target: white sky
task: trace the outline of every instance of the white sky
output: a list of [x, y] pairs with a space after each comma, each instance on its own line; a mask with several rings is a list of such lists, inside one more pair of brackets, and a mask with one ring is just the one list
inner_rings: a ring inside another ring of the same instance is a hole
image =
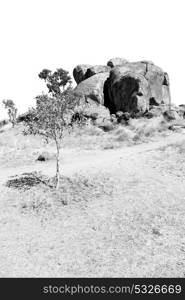
[[[72, 74], [73, 66], [83, 63], [94, 64], [106, 64], [111, 57], [122, 57], [132, 61], [144, 59], [151, 60], [169, 73], [171, 84], [172, 101], [178, 104], [185, 103], [184, 91], [185, 53], [185, 0], [179, 0], [29, 0], [0, 0], [0, 102], [5, 98], [13, 99], [21, 113], [34, 103], [34, 97], [42, 92], [45, 88], [44, 82], [38, 78], [38, 73], [44, 68], [54, 69], [61, 67], [67, 70]], [[7, 116], [0, 104], [0, 118]]]

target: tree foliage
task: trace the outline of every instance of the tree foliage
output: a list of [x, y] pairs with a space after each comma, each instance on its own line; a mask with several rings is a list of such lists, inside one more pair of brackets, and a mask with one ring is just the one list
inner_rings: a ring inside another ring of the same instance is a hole
[[44, 137], [47, 141], [51, 139], [56, 141], [60, 145], [63, 134], [65, 129], [71, 128], [72, 124], [72, 117], [77, 106], [79, 100], [74, 96], [73, 91], [68, 89], [59, 95], [55, 96], [52, 96], [45, 94], [40, 95], [36, 97], [36, 108], [32, 108], [29, 112], [30, 118], [26, 122], [27, 128], [27, 132], [34, 135], [38, 134]]
[[72, 81], [68, 71], [65, 70], [61, 68], [60, 68], [53, 72], [47, 69], [43, 69], [39, 74], [38, 77], [46, 81], [46, 85], [49, 91], [49, 93], [56, 95], [57, 95], [64, 91], [64, 89], [65, 89], [71, 85]]
[[17, 109], [14, 102], [12, 101], [14, 100], [8, 99], [4, 100], [2, 102], [5, 108], [5, 110], [6, 108], [8, 113], [9, 119], [9, 120], [12, 124], [13, 128], [14, 127], [16, 123], [17, 113], [18, 110]]

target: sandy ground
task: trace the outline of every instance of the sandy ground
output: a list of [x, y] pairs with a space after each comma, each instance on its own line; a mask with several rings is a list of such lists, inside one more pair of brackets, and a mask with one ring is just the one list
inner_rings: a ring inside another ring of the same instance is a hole
[[64, 149], [61, 159], [62, 174], [69, 177], [83, 176], [90, 179], [94, 178], [101, 184], [103, 181], [103, 192], [98, 195], [93, 188], [89, 190], [89, 197], [81, 202], [57, 206], [54, 216], [46, 212], [39, 215], [26, 212], [20, 209], [19, 201], [21, 197], [20, 191], [13, 191], [4, 184], [13, 175], [20, 175], [25, 172], [39, 171], [50, 176], [54, 174], [54, 161], [11, 167], [2, 166], [0, 170], [0, 277], [7, 277], [128, 277], [185, 277], [185, 195], [184, 174], [168, 170], [169, 161], [173, 160], [173, 156], [166, 155], [162, 148], [185, 140], [185, 133], [182, 132], [159, 138], [152, 142], [119, 149], [77, 151]]

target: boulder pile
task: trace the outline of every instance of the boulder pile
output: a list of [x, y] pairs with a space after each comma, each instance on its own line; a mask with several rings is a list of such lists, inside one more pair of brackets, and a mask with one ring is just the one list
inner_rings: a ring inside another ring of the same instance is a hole
[[73, 69], [73, 75], [77, 85], [75, 89], [76, 94], [82, 96], [88, 102], [92, 101], [103, 105], [109, 109], [111, 114], [115, 114], [119, 111], [124, 113], [128, 113], [132, 116], [139, 116], [146, 115], [152, 108], [153, 112], [155, 107], [158, 107], [158, 111], [160, 111], [159, 107], [168, 108], [170, 104], [170, 91], [169, 78], [167, 73], [150, 61], [129, 62], [122, 58], [113, 58], [108, 61], [106, 65], [98, 65], [94, 66], [90, 65], [79, 65]]

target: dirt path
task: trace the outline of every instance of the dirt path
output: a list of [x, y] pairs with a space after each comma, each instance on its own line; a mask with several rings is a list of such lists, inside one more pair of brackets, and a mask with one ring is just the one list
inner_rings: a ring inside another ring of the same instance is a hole
[[[75, 173], [92, 172], [97, 172], [103, 168], [107, 169], [116, 167], [116, 162], [119, 162], [120, 158], [127, 162], [134, 159], [137, 161], [137, 156], [145, 155], [146, 151], [151, 151], [172, 143], [176, 143], [185, 140], [185, 132], [183, 133], [175, 133], [168, 136], [162, 137], [155, 141], [148, 143], [141, 144], [130, 147], [126, 147], [119, 149], [97, 150], [89, 150], [77, 152], [74, 150], [65, 150], [62, 152], [61, 163], [61, 171], [63, 175], [71, 175]], [[49, 176], [54, 175], [55, 169], [55, 162], [51, 161], [53, 162], [36, 163], [33, 165], [23, 165], [18, 168], [1, 168], [0, 173], [0, 183], [5, 182], [9, 176], [18, 175], [27, 172], [40, 171]]]
[[41, 277], [68, 277], [72, 276], [93, 277], [174, 277], [185, 277], [185, 187], [182, 177], [176, 177], [160, 167], [161, 161], [154, 159], [158, 148], [173, 143], [178, 143], [185, 139], [185, 133], [176, 133], [149, 143], [118, 149], [99, 151], [85, 151], [77, 152], [64, 150], [62, 158], [62, 171], [64, 175], [84, 174], [88, 179], [97, 174], [103, 182], [105, 173], [112, 181], [112, 195], [107, 193], [109, 182], [104, 186], [105, 194], [97, 196], [88, 201], [58, 208], [58, 215], [51, 219], [46, 216], [44, 221], [40, 217], [21, 213], [17, 207], [17, 203], [13, 196], [21, 197], [21, 194], [13, 194], [2, 185], [12, 175], [38, 170], [46, 174], [54, 174], [54, 163], [38, 163], [32, 166], [21, 166], [17, 168], [1, 169], [0, 174], [1, 191], [0, 212], [0, 276]]

